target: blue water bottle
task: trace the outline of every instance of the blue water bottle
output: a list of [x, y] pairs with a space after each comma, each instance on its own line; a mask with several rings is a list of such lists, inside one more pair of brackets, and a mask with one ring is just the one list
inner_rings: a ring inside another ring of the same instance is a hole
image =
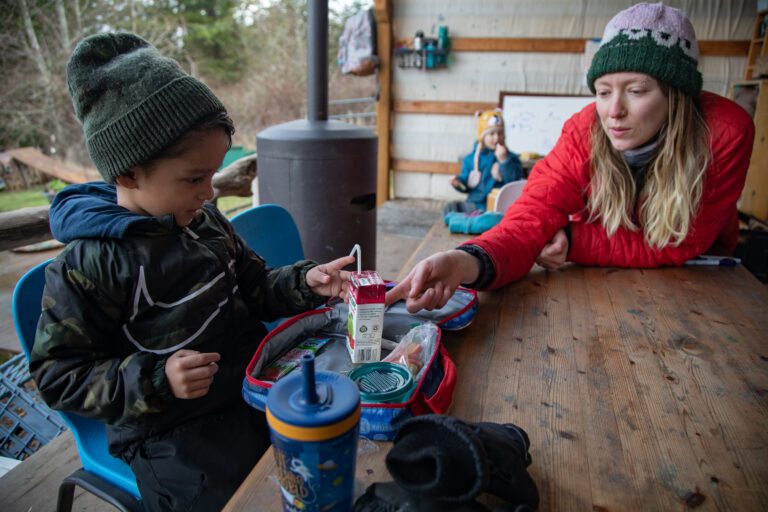
[[436, 60], [435, 51], [436, 47], [433, 39], [429, 39], [427, 43], [425, 48], [426, 60], [425, 67], [428, 69], [432, 69], [436, 67]]
[[270, 391], [267, 401], [266, 414], [271, 434], [284, 512], [346, 512], [352, 509], [360, 413], [360, 396], [357, 386], [347, 377], [336, 373], [314, 370], [314, 355], [302, 356], [301, 372], [295, 372], [277, 381]]

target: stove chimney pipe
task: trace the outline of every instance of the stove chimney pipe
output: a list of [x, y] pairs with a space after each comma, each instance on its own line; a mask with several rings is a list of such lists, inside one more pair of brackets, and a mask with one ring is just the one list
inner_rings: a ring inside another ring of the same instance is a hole
[[308, 71], [307, 78], [308, 121], [327, 121], [328, 117], [328, 0], [308, 0], [308, 27], [307, 50]]

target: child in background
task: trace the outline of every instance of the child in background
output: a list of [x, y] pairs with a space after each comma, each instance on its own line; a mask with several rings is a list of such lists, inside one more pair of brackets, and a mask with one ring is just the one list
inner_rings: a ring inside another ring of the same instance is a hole
[[69, 186], [57, 195], [50, 210], [51, 230], [57, 239], [69, 245], [47, 268], [43, 308], [29, 365], [45, 401], [54, 408], [105, 421], [110, 452], [128, 463], [136, 476], [144, 508], [149, 511], [220, 510], [270, 444], [264, 414], [245, 404], [240, 395], [245, 368], [266, 332], [262, 322], [313, 309], [329, 296], [346, 297], [348, 274], [341, 269], [355, 260], [349, 256], [321, 266], [307, 260], [273, 270], [245, 244], [222, 214], [208, 202], [213, 196], [212, 179], [230, 145], [234, 128], [223, 104], [203, 83], [185, 73], [175, 61], [161, 55], [150, 43], [130, 33], [92, 35], [77, 46], [68, 65], [68, 83], [76, 114], [83, 124], [89, 154], [106, 182]]
[[467, 200], [468, 204], [456, 207], [453, 211], [469, 212], [476, 209], [482, 211], [486, 210], [486, 198], [493, 188], [524, 178], [523, 170], [518, 155], [508, 150], [504, 143], [504, 127], [502, 115], [500, 108], [488, 111], [475, 113], [478, 120], [477, 131], [477, 138], [472, 152], [467, 155], [463, 161], [461, 174], [451, 178], [451, 186], [462, 192], [468, 192]]

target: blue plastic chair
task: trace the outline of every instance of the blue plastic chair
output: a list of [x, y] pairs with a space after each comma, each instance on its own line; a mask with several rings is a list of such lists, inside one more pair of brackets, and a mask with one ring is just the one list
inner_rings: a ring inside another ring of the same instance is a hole
[[257, 254], [264, 258], [269, 266], [276, 267], [292, 264], [304, 258], [304, 253], [298, 229], [290, 213], [284, 207], [274, 204], [267, 204], [254, 207], [235, 216], [230, 221], [237, 232]]
[[[262, 257], [270, 267], [277, 267], [292, 264], [304, 258], [304, 253], [298, 229], [290, 213], [280, 205], [272, 204], [266, 204], [251, 208], [233, 217], [230, 221], [238, 234], [244, 239], [251, 249]], [[279, 319], [272, 322], [264, 322], [266, 329], [270, 331], [279, 325], [285, 319]]]
[[[143, 508], [135, 478], [128, 465], [108, 453], [105, 424], [97, 420], [86, 418], [72, 413], [57, 411], [73, 433], [83, 467], [74, 472], [62, 481], [59, 488], [57, 512], [71, 512], [74, 495], [74, 487], [79, 486], [124, 512], [141, 512]], [[40, 317], [42, 296], [45, 282], [45, 270], [50, 260], [36, 266], [27, 272], [16, 285], [12, 300], [13, 316], [18, 336], [25, 354], [28, 359], [33, 346], [36, 328]]]

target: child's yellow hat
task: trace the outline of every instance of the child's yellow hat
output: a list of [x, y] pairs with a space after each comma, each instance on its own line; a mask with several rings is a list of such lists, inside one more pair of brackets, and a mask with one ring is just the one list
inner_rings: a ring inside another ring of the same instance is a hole
[[496, 131], [504, 131], [504, 124], [501, 109], [498, 108], [486, 111], [478, 111], [475, 115], [477, 119], [477, 137], [478, 143], [482, 144], [483, 138], [486, 134]]

